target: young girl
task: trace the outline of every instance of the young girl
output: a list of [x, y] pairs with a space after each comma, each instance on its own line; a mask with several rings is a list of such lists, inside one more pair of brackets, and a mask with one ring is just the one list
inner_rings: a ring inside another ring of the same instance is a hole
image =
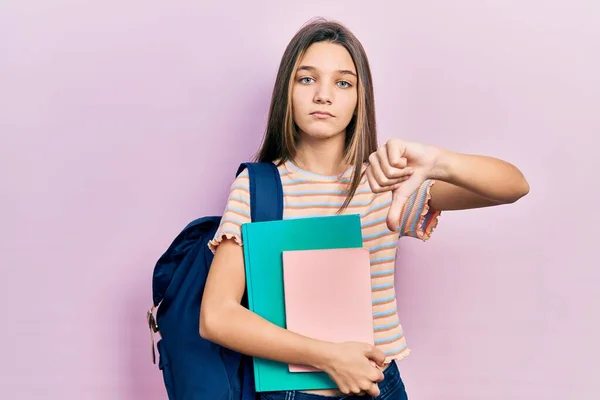
[[409, 352], [397, 313], [394, 280], [395, 257], [398, 238], [408, 236], [424, 240], [430, 237], [441, 211], [466, 209], [512, 203], [528, 193], [529, 185], [519, 170], [512, 165], [494, 158], [462, 154], [437, 147], [393, 139], [378, 148], [377, 142], [372, 78], [366, 54], [361, 44], [349, 30], [338, 23], [317, 20], [303, 27], [294, 37], [285, 50], [276, 79], [264, 143], [257, 157], [258, 161], [276, 163], [282, 179], [284, 196], [284, 219], [349, 213], [360, 214], [364, 246], [370, 249], [373, 299], [373, 320], [375, 346], [362, 343], [330, 343], [299, 335], [271, 324], [240, 305], [245, 288], [245, 278], [240, 225], [251, 221], [248, 174], [243, 172], [233, 183], [219, 231], [209, 245], [215, 254], [204, 292], [201, 314], [200, 332], [203, 337], [244, 354], [288, 363], [309, 365], [325, 371], [339, 387], [331, 390], [261, 393], [262, 399], [286, 399], [351, 398], [368, 395], [381, 399], [407, 399], [395, 361], [406, 357]]

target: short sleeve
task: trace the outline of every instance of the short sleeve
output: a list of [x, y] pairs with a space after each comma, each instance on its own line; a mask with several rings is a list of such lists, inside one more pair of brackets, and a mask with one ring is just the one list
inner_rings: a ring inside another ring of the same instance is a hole
[[214, 253], [219, 244], [225, 239], [234, 239], [237, 244], [242, 245], [241, 226], [246, 223], [251, 222], [250, 207], [249, 180], [248, 171], [244, 170], [234, 181], [231, 185], [226, 207], [221, 220], [220, 224], [214, 237], [208, 244], [210, 250]]
[[431, 198], [430, 188], [435, 184], [435, 180], [426, 180], [420, 187], [407, 201], [403, 209], [400, 221], [400, 236], [405, 236], [412, 237], [423, 240], [429, 239], [434, 229], [437, 225], [441, 212], [430, 209], [429, 202]]

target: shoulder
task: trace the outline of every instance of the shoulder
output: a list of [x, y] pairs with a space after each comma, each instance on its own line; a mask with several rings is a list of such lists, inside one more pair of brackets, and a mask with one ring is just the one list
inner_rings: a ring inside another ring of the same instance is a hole
[[237, 186], [241, 186], [247, 189], [249, 186], [249, 173], [247, 169], [245, 169], [239, 173], [235, 178], [231, 184], [232, 189]]
[[[231, 196], [235, 194], [239, 196], [248, 197], [249, 199], [250, 193], [250, 175], [248, 169], [243, 169], [231, 182], [229, 187]], [[283, 181], [284, 177], [288, 172], [284, 165], [278, 165], [276, 161], [272, 163], [276, 166]]]

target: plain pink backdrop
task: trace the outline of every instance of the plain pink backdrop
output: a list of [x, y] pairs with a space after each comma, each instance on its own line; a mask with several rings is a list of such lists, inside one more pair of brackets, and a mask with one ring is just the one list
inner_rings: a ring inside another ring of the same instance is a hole
[[167, 1], [3, 1], [0, 7], [0, 123], [1, 237], [0, 399], [166, 399], [160, 374], [151, 361], [145, 312], [151, 303], [151, 276], [154, 263], [185, 223], [200, 215], [221, 213], [238, 163], [248, 159], [260, 144], [276, 70], [285, 45], [304, 22], [317, 14], [341, 20], [357, 34], [368, 51], [374, 75], [380, 140], [397, 137], [431, 143], [464, 152], [491, 154], [518, 164], [531, 183], [531, 194], [515, 205], [468, 212], [445, 212], [431, 241], [401, 240], [397, 278], [400, 314], [413, 354], [400, 364], [411, 400], [598, 399], [600, 395], [600, 292], [597, 254], [599, 233], [598, 142], [600, 127], [600, 6], [593, 0], [346, 1]]

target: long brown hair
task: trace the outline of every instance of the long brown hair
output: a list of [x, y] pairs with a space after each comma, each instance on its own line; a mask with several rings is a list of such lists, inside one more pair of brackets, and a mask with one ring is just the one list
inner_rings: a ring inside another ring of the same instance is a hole
[[293, 120], [291, 90], [295, 73], [302, 56], [312, 44], [325, 41], [343, 46], [350, 54], [357, 70], [358, 80], [358, 99], [356, 112], [346, 129], [344, 156], [344, 163], [353, 165], [354, 169], [347, 197], [340, 211], [346, 208], [352, 199], [363, 176], [363, 165], [368, 162], [369, 155], [377, 150], [376, 120], [375, 116], [373, 83], [368, 59], [362, 45], [349, 29], [337, 22], [328, 21], [322, 18], [318, 18], [303, 26], [292, 39], [285, 50], [278, 71], [272, 95], [267, 126], [262, 145], [256, 157], [257, 162], [271, 162], [278, 160], [282, 163], [295, 157], [297, 140], [299, 136], [296, 125]]

